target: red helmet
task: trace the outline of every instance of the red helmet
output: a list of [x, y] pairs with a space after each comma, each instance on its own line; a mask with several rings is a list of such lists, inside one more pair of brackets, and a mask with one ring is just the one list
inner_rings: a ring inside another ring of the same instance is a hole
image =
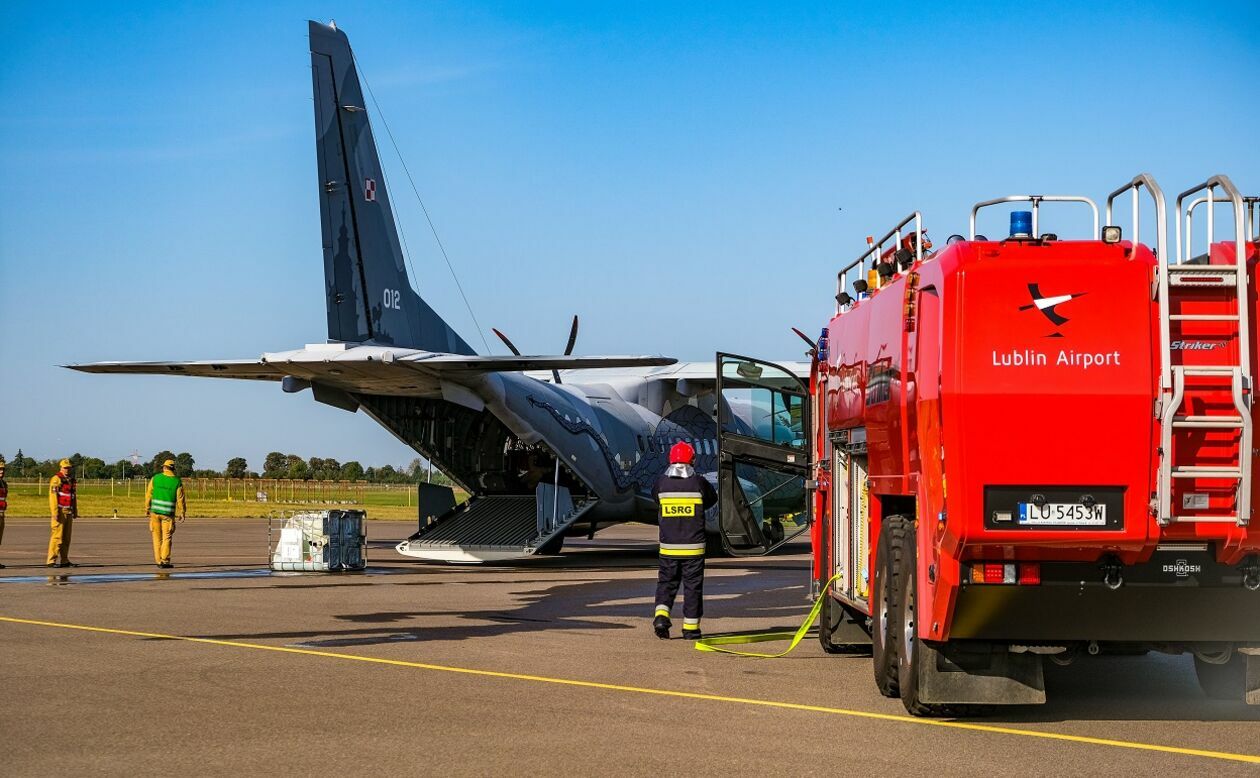
[[694, 462], [695, 452], [692, 446], [684, 441], [680, 441], [672, 446], [669, 453], [669, 460], [671, 464], [683, 463], [684, 464], [691, 464]]

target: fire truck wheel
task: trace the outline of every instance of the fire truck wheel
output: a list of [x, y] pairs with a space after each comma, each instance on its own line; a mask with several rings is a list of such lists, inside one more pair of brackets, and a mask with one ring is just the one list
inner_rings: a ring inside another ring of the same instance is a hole
[[906, 546], [900, 557], [902, 565], [900, 576], [896, 611], [893, 616], [898, 626], [897, 637], [899, 641], [897, 673], [899, 694], [905, 708], [911, 715], [929, 717], [975, 715], [988, 711], [980, 706], [928, 704], [919, 699], [919, 683], [920, 663], [924, 661], [924, 651], [916, 630], [917, 550], [914, 540], [913, 525], [908, 525], [906, 536]]
[[900, 627], [897, 617], [897, 606], [900, 590], [900, 577], [904, 569], [903, 556], [912, 545], [912, 522], [906, 517], [894, 515], [886, 518], [883, 522], [876, 548], [876, 562], [872, 587], [873, 616], [872, 631], [872, 650], [875, 682], [882, 695], [889, 697], [899, 697], [898, 658], [898, 646], [900, 642]]
[[1246, 682], [1246, 657], [1240, 653], [1235, 652], [1225, 664], [1214, 664], [1204, 661], [1196, 655], [1194, 659], [1196, 675], [1202, 689], [1209, 698], [1223, 700], [1243, 700]]

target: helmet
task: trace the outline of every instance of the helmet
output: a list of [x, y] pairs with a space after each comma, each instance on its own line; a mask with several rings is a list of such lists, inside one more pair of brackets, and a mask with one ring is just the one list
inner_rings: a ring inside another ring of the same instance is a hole
[[680, 441], [672, 446], [669, 453], [669, 460], [671, 464], [683, 463], [684, 464], [691, 464], [694, 462], [695, 454], [693, 447], [685, 441]]
[[68, 459], [63, 459], [59, 461], [59, 465], [62, 469], [72, 467], [72, 462]]
[[176, 464], [174, 460], [170, 459], [166, 459], [162, 464], [162, 468], [174, 468]]

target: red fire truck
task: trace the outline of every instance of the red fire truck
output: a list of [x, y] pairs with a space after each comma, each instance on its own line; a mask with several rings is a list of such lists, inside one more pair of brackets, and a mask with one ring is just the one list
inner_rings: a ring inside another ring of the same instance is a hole
[[[933, 251], [916, 211], [839, 272], [836, 313], [821, 333], [808, 387], [781, 366], [719, 354], [719, 393], [761, 391], [785, 433], [756, 439], [723, 420], [719, 427], [720, 528], [728, 551], [753, 554], [791, 538], [784, 525], [813, 532], [815, 595], [824, 598], [819, 638], [827, 652], [870, 650], [877, 687], [916, 715], [957, 715], [987, 705], [1044, 703], [1043, 659], [1065, 665], [1081, 654], [1110, 651], [1190, 653], [1206, 694], [1260, 703], [1260, 527], [1250, 527], [1257, 500], [1253, 443], [1260, 201], [1243, 197], [1226, 176], [1216, 176], [1177, 197], [1175, 247], [1168, 246], [1164, 193], [1144, 174], [1107, 196], [1102, 225], [1096, 203], [1079, 196], [1014, 196], [975, 204], [967, 237], [955, 235]], [[1093, 229], [1086, 239], [1065, 239], [1040, 229], [1043, 205], [1072, 204], [1092, 212]], [[1010, 236], [991, 240], [975, 232], [981, 212], [1012, 203]], [[768, 491], [806, 494], [802, 515], [767, 509], [767, 471], [781, 477]], [[1113, 219], [1113, 205], [1128, 194], [1132, 200], [1130, 236]], [[1155, 217], [1155, 247], [1138, 242], [1142, 210]], [[1218, 240], [1218, 221], [1233, 228]]]

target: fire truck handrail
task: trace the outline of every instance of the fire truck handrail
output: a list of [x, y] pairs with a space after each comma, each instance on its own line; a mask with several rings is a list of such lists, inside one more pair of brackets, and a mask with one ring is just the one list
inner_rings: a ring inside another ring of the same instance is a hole
[[850, 272], [872, 256], [879, 257], [883, 246], [890, 238], [894, 239], [899, 246], [901, 244], [901, 229], [911, 222], [915, 223], [914, 234], [918, 236], [915, 245], [915, 263], [922, 262], [922, 246], [923, 242], [922, 213], [916, 210], [902, 220], [877, 241], [870, 243], [866, 251], [856, 259], [844, 267], [837, 275], [837, 314], [840, 310], [839, 295], [848, 288], [847, 277]]
[[[1201, 200], [1207, 204], [1207, 239], [1209, 250], [1214, 237], [1214, 192], [1219, 188], [1231, 205], [1234, 218], [1234, 240], [1236, 247], [1235, 262], [1239, 270], [1234, 274], [1239, 313], [1242, 317], [1248, 295], [1246, 265], [1246, 244], [1244, 207], [1245, 200], [1230, 178], [1223, 174], [1218, 174], [1183, 192], [1177, 197], [1177, 265], [1182, 264], [1191, 258], [1192, 246], [1190, 241], [1194, 210], [1199, 200], [1193, 200], [1187, 207], [1186, 199], [1202, 191], [1205, 196]], [[1250, 381], [1251, 375], [1249, 333], [1247, 326], [1241, 326], [1239, 334], [1240, 365], [1244, 374]], [[1166, 278], [1166, 260], [1161, 258], [1161, 275]], [[1181, 233], [1183, 220], [1185, 224], [1186, 238], [1183, 246]]]
[[[1106, 199], [1105, 218], [1108, 225], [1114, 224], [1112, 219], [1114, 200], [1127, 191], [1132, 191], [1132, 242], [1135, 247], [1140, 239], [1140, 209], [1139, 190], [1145, 185], [1155, 202], [1157, 227], [1156, 244], [1156, 256], [1160, 266], [1158, 278], [1158, 298], [1162, 301], [1168, 298], [1168, 279], [1166, 269], [1168, 261], [1166, 203], [1164, 194], [1152, 176], [1145, 173], [1141, 173], [1125, 185], [1110, 193]], [[1160, 333], [1161, 354], [1168, 355], [1170, 338], [1169, 319], [1161, 314]], [[1171, 387], [1171, 376], [1168, 363], [1169, 359], [1161, 359], [1161, 387]]]
[[[1244, 235], [1248, 240], [1260, 241], [1260, 197], [1243, 196], [1242, 201], [1244, 206], [1245, 226]], [[1208, 197], [1204, 195], [1191, 201], [1187, 207], [1189, 217], [1187, 225], [1186, 242], [1187, 246], [1192, 246], [1192, 231], [1193, 215], [1196, 209], [1208, 201]], [[1219, 201], [1213, 200], [1214, 204], [1224, 204], [1230, 201], [1223, 200]]]
[[1109, 225], [1115, 224], [1112, 219], [1114, 201], [1121, 195], [1128, 191], [1133, 191], [1132, 206], [1132, 221], [1133, 225], [1132, 242], [1136, 246], [1140, 238], [1139, 190], [1144, 186], [1148, 189], [1155, 203], [1157, 224], [1156, 253], [1158, 257], [1166, 257], [1167, 230], [1166, 209], [1166, 200], [1162, 190], [1150, 174], [1141, 173], [1128, 183], [1109, 194], [1106, 201], [1105, 214], [1105, 223]]
[[1099, 235], [1099, 211], [1095, 202], [1088, 197], [1071, 195], [1014, 195], [980, 202], [974, 205], [971, 212], [969, 234], [969, 240], [975, 240], [976, 232], [976, 221], [978, 213], [982, 208], [1005, 203], [1020, 202], [1030, 202], [1032, 206], [1032, 230], [1034, 237], [1038, 234], [1039, 214], [1039, 207], [1042, 202], [1078, 202], [1086, 204], [1091, 208], [1093, 216], [1093, 235], [1096, 240]]
[[[1214, 213], [1213, 206], [1217, 201], [1212, 194], [1217, 188], [1221, 189], [1227, 199], [1219, 201], [1223, 203], [1227, 201], [1232, 205], [1235, 221], [1235, 240], [1238, 252], [1236, 261], [1241, 265], [1245, 256], [1245, 224], [1247, 219], [1244, 213], [1245, 200], [1238, 189], [1226, 175], [1218, 174], [1204, 182], [1181, 193], [1177, 199], [1177, 263], [1181, 264], [1191, 257], [1191, 245], [1190, 241], [1194, 210], [1201, 204], [1207, 203], [1208, 241], [1210, 246], [1214, 236]], [[1185, 208], [1184, 203], [1188, 197], [1199, 192], [1205, 192], [1204, 196], [1193, 201]], [[1182, 226], [1184, 220], [1186, 231], [1186, 242], [1182, 243]]]
[[[1253, 240], [1260, 240], [1260, 197], [1242, 197], [1244, 209], [1244, 237]], [[1186, 236], [1187, 256], [1191, 250], [1194, 212], [1202, 205], [1208, 202], [1209, 196], [1205, 195], [1191, 200], [1186, 209], [1187, 218], [1186, 225]], [[1213, 205], [1230, 204], [1230, 200], [1213, 200]]]

